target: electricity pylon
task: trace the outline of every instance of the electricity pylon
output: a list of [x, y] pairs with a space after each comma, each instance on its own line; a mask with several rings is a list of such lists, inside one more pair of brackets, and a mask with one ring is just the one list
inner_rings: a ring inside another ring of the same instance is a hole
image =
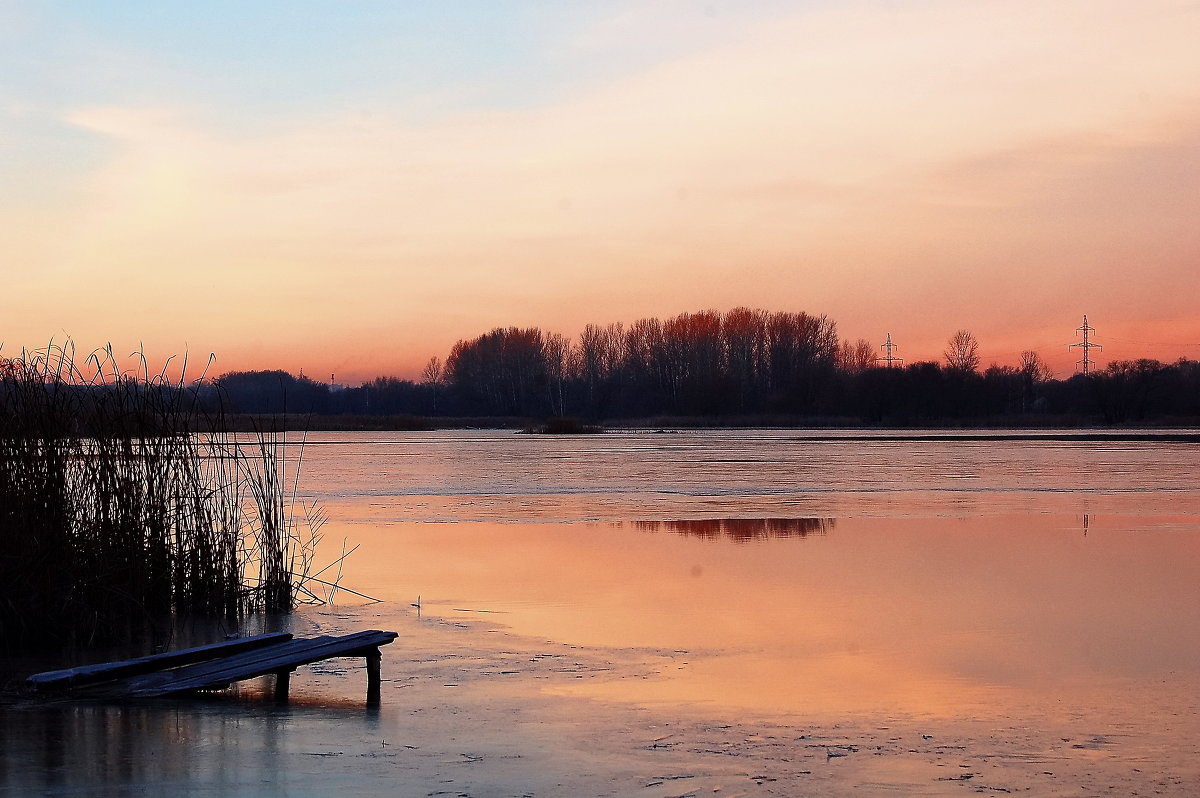
[[881, 361], [885, 363], [887, 368], [891, 368], [894, 364], [902, 364], [904, 360], [893, 355], [893, 350], [899, 348], [892, 341], [890, 332], [888, 332], [885, 344], [881, 345], [881, 349], [885, 349], [886, 355], [875, 358], [877, 364]]
[[1082, 341], [1069, 345], [1069, 350], [1078, 347], [1082, 349], [1083, 357], [1076, 365], [1081, 365], [1083, 375], [1087, 376], [1090, 372], [1090, 368], [1093, 362], [1090, 358], [1090, 349], [1103, 350], [1102, 345], [1093, 342], [1089, 340], [1089, 334], [1096, 331], [1088, 325], [1087, 316], [1083, 315], [1083, 325], [1075, 331], [1082, 333]]

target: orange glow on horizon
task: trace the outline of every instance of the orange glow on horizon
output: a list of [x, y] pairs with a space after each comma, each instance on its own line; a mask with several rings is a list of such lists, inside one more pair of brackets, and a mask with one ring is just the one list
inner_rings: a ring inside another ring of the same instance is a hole
[[[357, 91], [252, 113], [231, 99], [220, 103], [187, 81], [170, 91], [88, 92], [0, 108], [0, 122], [39, 120], [59, 137], [42, 144], [43, 127], [21, 128], [0, 217], [8, 308], [0, 334], [5, 354], [70, 334], [83, 346], [139, 347], [160, 359], [188, 352], [194, 363], [216, 352], [216, 372], [277, 368], [352, 385], [383, 375], [415, 378], [427, 360], [498, 326], [533, 327], [574, 337], [585, 326], [744, 306], [827, 315], [845, 338], [881, 344], [890, 331], [907, 361], [940, 360], [947, 337], [966, 327], [980, 340], [983, 363], [1015, 364], [1022, 349], [1036, 349], [1062, 378], [1073, 372], [1073, 330], [1088, 313], [1108, 359], [1200, 357], [1200, 225], [1200, 60], [1194, 44], [1200, 9], [1170, 0], [1043, 3], [992, 0], [968, 5], [932, 0], [896, 8], [854, 3], [742, 15], [696, 33], [663, 9], [593, 21], [557, 39], [540, 72], [562, 80], [553, 86], [505, 84], [500, 99], [479, 100], [466, 81], [421, 91], [396, 87]], [[180, 76], [169, 58], [145, 70], [167, 83]], [[603, 53], [615, 68], [599, 75], [586, 68]]]
[[[432, 356], [444, 361], [455, 340], [469, 340], [500, 326], [535, 326], [548, 333], [569, 333], [532, 322], [527, 325], [496, 324], [441, 338], [432, 332], [423, 339], [413, 338], [406, 347], [383, 336], [363, 339], [343, 349], [344, 339], [322, 340], [318, 336], [301, 341], [253, 345], [231, 342], [223, 351], [201, 350], [184, 342], [175, 348], [134, 342], [124, 347], [112, 345], [118, 361], [127, 372], [140, 372], [142, 351], [152, 374], [164, 370], [177, 379], [186, 357], [187, 379], [212, 378], [228, 372], [279, 369], [320, 382], [356, 386], [382, 376], [419, 381], [421, 372]], [[1107, 323], [1104, 318], [1089, 313], [1089, 321], [1096, 330], [1091, 339], [1104, 347], [1090, 354], [1096, 368], [1102, 369], [1111, 362], [1147, 358], [1169, 364], [1181, 359], [1200, 360], [1200, 317]], [[1018, 366], [1023, 351], [1034, 350], [1053, 368], [1055, 379], [1065, 379], [1077, 372], [1081, 351], [1069, 347], [1080, 340], [1075, 328], [1083, 322], [1082, 315], [1065, 319], [1056, 327], [1033, 326], [1027, 331], [995, 331], [990, 337], [986, 329], [964, 324], [980, 341], [981, 371], [993, 365]], [[842, 339], [867, 338], [879, 355], [886, 332], [891, 332], [896, 354], [908, 364], [929, 360], [944, 365], [943, 353], [953, 329], [942, 323], [925, 322], [915, 325], [896, 325], [874, 335], [847, 333], [845, 324], [837, 324]], [[83, 340], [71, 339], [80, 360], [107, 344], [84, 345]], [[21, 353], [5, 346], [0, 355], [15, 358]], [[609, 324], [614, 320], [590, 319], [586, 323]], [[581, 323], [568, 334], [573, 338], [583, 328]], [[55, 345], [69, 339], [65, 335], [52, 340]], [[625, 327], [637, 319], [618, 319]], [[45, 343], [30, 350], [44, 349]]]

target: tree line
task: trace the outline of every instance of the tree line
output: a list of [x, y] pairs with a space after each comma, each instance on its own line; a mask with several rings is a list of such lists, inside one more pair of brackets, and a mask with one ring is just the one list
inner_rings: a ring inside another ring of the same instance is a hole
[[961, 423], [1029, 423], [1041, 418], [1076, 424], [1096, 423], [1119, 424], [1167, 418], [1200, 419], [1200, 363], [1184, 359], [1168, 365], [1155, 360], [1117, 361], [1094, 373], [1056, 381], [1037, 352], [1023, 352], [1020, 365], [980, 367], [978, 342], [970, 331], [960, 329], [949, 338], [942, 361], [923, 361], [900, 366], [885, 364], [869, 341], [840, 339], [835, 322], [823, 315], [737, 308], [723, 313], [707, 310], [666, 319], [648, 318], [629, 324], [587, 325], [575, 341], [537, 328], [500, 327], [471, 339], [458, 340], [445, 359], [431, 358], [418, 381], [383, 376], [353, 389], [331, 386], [281, 371], [230, 372], [213, 383], [232, 411], [260, 414], [299, 413], [437, 417], [631, 419], [663, 417], [769, 419], [794, 422], [905, 425]]

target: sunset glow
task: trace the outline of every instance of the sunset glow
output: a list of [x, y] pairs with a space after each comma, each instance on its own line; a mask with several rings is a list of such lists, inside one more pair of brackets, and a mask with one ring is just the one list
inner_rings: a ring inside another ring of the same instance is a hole
[[1200, 66], [1200, 6], [1180, 0], [897, 2], [539, 4], [522, 2], [433, 4], [213, 3], [196, 5], [16, 2], [0, 5], [0, 266], [5, 294], [1, 355], [72, 336], [84, 350], [111, 341], [119, 352], [143, 346], [154, 359], [186, 351], [197, 364], [216, 352], [214, 371], [280, 368], [353, 384], [380, 375], [416, 377], [430, 356], [444, 357], [454, 342], [502, 325], [533, 326], [574, 337], [586, 325], [741, 306], [828, 315], [844, 337], [881, 344], [889, 331], [907, 360], [940, 359], [947, 337], [964, 327], [978, 336], [983, 363], [1016, 363], [1022, 350], [1035, 349], [1064, 377], [1080, 355], [1068, 349], [1085, 313], [1110, 359], [1200, 357]]

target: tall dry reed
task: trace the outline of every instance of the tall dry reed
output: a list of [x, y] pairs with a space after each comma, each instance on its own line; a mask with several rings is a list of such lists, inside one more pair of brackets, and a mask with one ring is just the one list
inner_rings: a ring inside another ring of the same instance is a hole
[[183, 615], [217, 616], [235, 621], [250, 611], [288, 611], [297, 601], [317, 598], [304, 586], [324, 516], [308, 507], [297, 518], [294, 494], [285, 493], [285, 440], [276, 434], [236, 435], [226, 432], [219, 403], [203, 402], [195, 385], [149, 372], [144, 357], [133, 377], [121, 372], [110, 348], [90, 356], [79, 367], [70, 343], [0, 362], [0, 647], [9, 649], [35, 645], [82, 644], [129, 639], [165, 617]]

